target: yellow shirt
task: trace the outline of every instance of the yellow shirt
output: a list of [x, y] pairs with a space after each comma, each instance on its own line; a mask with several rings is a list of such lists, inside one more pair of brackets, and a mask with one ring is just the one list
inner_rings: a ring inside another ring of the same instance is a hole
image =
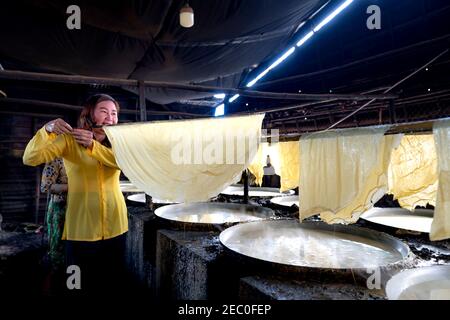
[[70, 134], [57, 135], [48, 133], [45, 128], [41, 128], [27, 145], [23, 157], [24, 165], [36, 166], [43, 163], [49, 162], [58, 157], [63, 157], [68, 179], [68, 197], [65, 224], [62, 239], [66, 240], [93, 241], [112, 238], [122, 234], [128, 230], [127, 210], [124, 198], [121, 192], [119, 182], [120, 170], [116, 163], [114, 155], [111, 149], [104, 146], [94, 140], [92, 149], [88, 149], [78, 144]]

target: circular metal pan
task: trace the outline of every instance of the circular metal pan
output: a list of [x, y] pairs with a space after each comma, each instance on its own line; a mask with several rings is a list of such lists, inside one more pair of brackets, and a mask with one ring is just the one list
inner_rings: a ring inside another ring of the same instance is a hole
[[237, 225], [227, 229], [220, 234], [220, 241], [227, 248], [241, 255], [267, 262], [297, 268], [344, 269], [364, 269], [385, 266], [402, 261], [411, 253], [408, 246], [402, 242], [386, 234], [371, 230], [353, 226], [335, 225], [328, 225], [320, 222], [300, 223], [296, 220], [272, 220], [246, 223]]
[[292, 208], [295, 207], [296, 207], [297, 210], [299, 207], [299, 196], [297, 195], [294, 195], [290, 196], [285, 196], [272, 198], [270, 201], [271, 203], [279, 206]]
[[[293, 190], [281, 193], [279, 189], [275, 188], [257, 187], [249, 187], [249, 197], [276, 197], [292, 195], [295, 193]], [[244, 187], [241, 185], [231, 185], [221, 192], [222, 195], [244, 197]]]
[[396, 228], [426, 233], [430, 233], [434, 210], [419, 209], [412, 212], [408, 210], [400, 208], [372, 208], [360, 216], [363, 219], [374, 223]]
[[424, 267], [413, 269], [405, 270], [392, 277], [386, 284], [386, 294], [389, 300], [450, 300], [450, 265], [436, 265], [434, 266]]
[[187, 224], [210, 225], [217, 225], [232, 224], [251, 221], [274, 218], [274, 214], [273, 210], [259, 206], [230, 203], [206, 202], [204, 203], [187, 203], [169, 205], [156, 209], [155, 214], [161, 218], [179, 223]]
[[[126, 197], [129, 201], [138, 205], [142, 205], [146, 203], [145, 194], [146, 193], [135, 193], [137, 194], [133, 194]], [[152, 202], [156, 204], [172, 204], [175, 203], [167, 200], [161, 200], [153, 198], [152, 197]]]

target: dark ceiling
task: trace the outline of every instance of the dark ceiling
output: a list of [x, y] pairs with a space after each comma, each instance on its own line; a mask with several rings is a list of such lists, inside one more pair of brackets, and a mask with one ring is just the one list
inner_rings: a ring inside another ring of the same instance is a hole
[[[195, 26], [189, 29], [180, 28], [177, 14], [185, 1], [97, 1], [17, 0], [0, 4], [0, 62], [4, 69], [100, 77], [157, 81], [245, 89], [245, 84], [269, 65], [334, 8], [344, 0], [252, 0], [238, 1], [216, 0], [189, 0], [195, 14]], [[253, 86], [251, 90], [282, 93], [341, 94], [381, 93], [450, 47], [450, 2], [445, 0], [356, 0], [350, 6], [281, 64]], [[398, 122], [409, 122], [450, 116], [450, 53], [446, 53], [425, 69], [413, 76], [390, 92], [398, 97], [391, 100], [377, 100], [343, 123], [342, 127]], [[241, 97], [233, 103], [226, 105], [227, 114], [247, 113], [268, 110], [264, 125], [282, 129], [285, 134], [325, 129], [366, 102], [349, 100], [317, 101]], [[8, 98], [23, 98], [79, 105], [90, 92], [107, 92], [117, 97], [125, 108], [130, 110], [128, 120], [136, 120], [137, 94], [135, 87], [85, 84], [80, 85], [4, 79], [0, 78], [0, 89], [8, 94]], [[168, 118], [156, 112], [173, 112], [174, 117], [184, 117], [182, 113], [210, 115], [218, 102], [211, 97], [211, 93], [153, 87], [146, 89], [147, 109], [156, 111], [153, 119]], [[76, 3], [81, 9], [82, 30], [69, 30], [66, 26], [66, 7]], [[366, 11], [371, 4], [381, 8], [381, 30], [369, 30], [365, 24], [369, 16]], [[15, 112], [23, 110], [30, 112], [26, 106], [0, 105], [2, 109], [9, 108]], [[35, 112], [53, 112], [55, 106], [45, 109], [34, 107]]]

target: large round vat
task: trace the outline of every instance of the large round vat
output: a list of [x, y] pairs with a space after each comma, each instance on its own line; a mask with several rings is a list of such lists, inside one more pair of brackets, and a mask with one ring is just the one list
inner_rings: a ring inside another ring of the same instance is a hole
[[361, 215], [362, 219], [369, 221], [373, 223], [405, 230], [427, 233], [430, 233], [434, 210], [418, 209], [413, 212], [400, 208], [373, 208]]
[[436, 265], [431, 266], [405, 270], [395, 275], [387, 282], [386, 289], [387, 297], [391, 300], [450, 300], [450, 265]]
[[120, 186], [121, 192], [126, 193], [131, 193], [142, 192], [142, 190], [141, 190], [135, 186], [130, 182], [126, 181], [120, 181]]
[[297, 195], [291, 195], [289, 196], [275, 197], [271, 199], [270, 200], [270, 201], [272, 204], [286, 208], [293, 208], [298, 209], [299, 207], [299, 196]]
[[230, 225], [243, 222], [255, 221], [274, 218], [274, 214], [273, 210], [259, 206], [231, 203], [206, 202], [200, 203], [190, 203], [174, 204], [161, 207], [155, 210], [155, 214], [161, 218], [169, 221], [180, 226], [207, 226]]
[[220, 241], [229, 250], [232, 255], [238, 256], [251, 263], [266, 267], [282, 274], [310, 274], [319, 275], [320, 280], [326, 276], [339, 274], [352, 281], [357, 274], [362, 278], [367, 278], [369, 269], [399, 264], [410, 255], [409, 247], [399, 240], [389, 235], [368, 229], [353, 226], [335, 225], [330, 225], [320, 222], [311, 222], [301, 223], [297, 220], [273, 220], [271, 221], [259, 221], [236, 225], [225, 230], [220, 235]]

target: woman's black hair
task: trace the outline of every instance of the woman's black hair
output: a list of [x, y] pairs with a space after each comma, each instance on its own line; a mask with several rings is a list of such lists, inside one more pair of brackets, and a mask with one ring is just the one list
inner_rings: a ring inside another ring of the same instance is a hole
[[[109, 95], [105, 94], [94, 94], [88, 98], [84, 104], [84, 107], [79, 117], [78, 122], [78, 127], [88, 130], [91, 130], [99, 127], [93, 120], [94, 109], [98, 103], [105, 101], [112, 101], [115, 105], [118, 113], [120, 111], [120, 107], [118, 102], [114, 98]], [[106, 137], [103, 143], [106, 146], [111, 147], [111, 145], [107, 137]]]

